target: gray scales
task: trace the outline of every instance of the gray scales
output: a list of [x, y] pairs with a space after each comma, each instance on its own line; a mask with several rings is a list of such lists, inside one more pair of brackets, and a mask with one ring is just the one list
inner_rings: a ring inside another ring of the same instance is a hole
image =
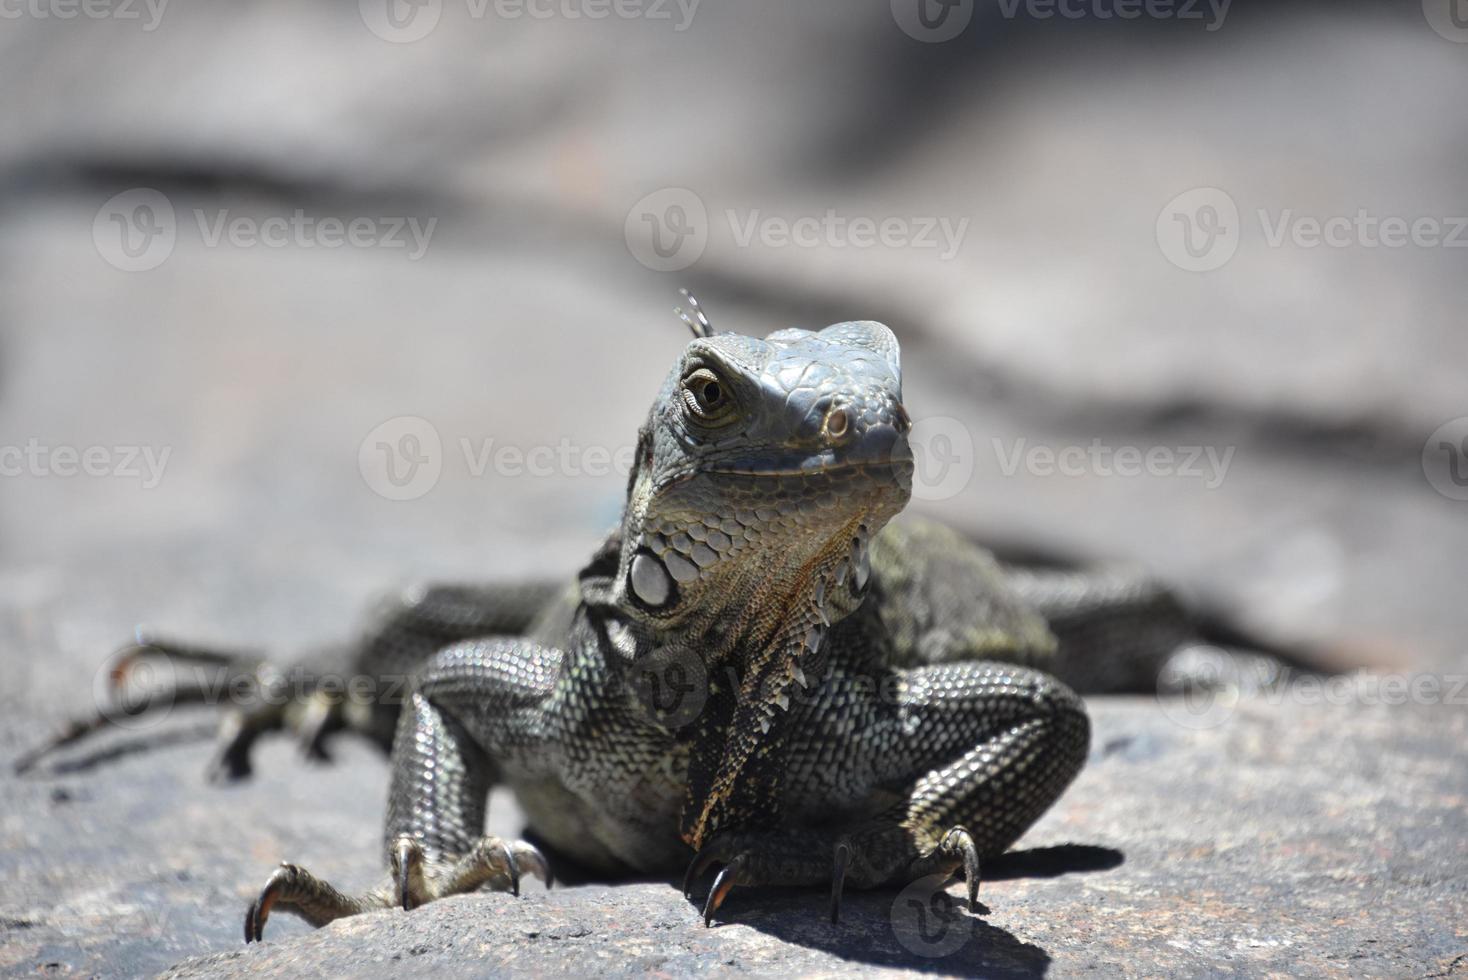
[[[838, 917], [843, 889], [900, 886], [925, 876], [962, 874], [973, 912], [984, 860], [1002, 854], [1061, 794], [1085, 762], [1091, 729], [1079, 692], [1147, 688], [1166, 664], [1184, 665], [1199, 636], [1187, 612], [1166, 588], [1135, 573], [1005, 563], [947, 527], [899, 514], [908, 502], [914, 470], [897, 340], [884, 324], [868, 321], [777, 331], [762, 339], [716, 331], [690, 295], [692, 339], [674, 365], [641, 428], [621, 522], [573, 582], [411, 588], [377, 606], [360, 638], [289, 672], [266, 659], [141, 636], [115, 658], [111, 678], [120, 692], [136, 664], [164, 657], [177, 669], [162, 704], [211, 700], [225, 684], [246, 696], [226, 713], [214, 768], [223, 776], [248, 774], [251, 746], [263, 732], [289, 728], [315, 754], [342, 728], [367, 734], [391, 751], [392, 779], [384, 836], [389, 875], [376, 890], [348, 896], [296, 864], [281, 864], [245, 913], [245, 941], [259, 941], [272, 912], [289, 911], [317, 926], [353, 914], [486, 889], [517, 892], [524, 872], [552, 882], [550, 851], [602, 876], [685, 874], [685, 893], [718, 868], [702, 904], [707, 925], [736, 886], [818, 886], [829, 889], [829, 915]], [[506, 784], [522, 804], [537, 844], [483, 835], [488, 792]], [[147, 712], [148, 699], [77, 721], [17, 764], [20, 769], [107, 726], [118, 711]], [[323, 683], [346, 675], [366, 685]]]

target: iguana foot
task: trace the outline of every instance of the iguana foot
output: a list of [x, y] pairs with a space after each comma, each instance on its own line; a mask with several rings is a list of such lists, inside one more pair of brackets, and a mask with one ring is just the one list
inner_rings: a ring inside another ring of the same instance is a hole
[[[969, 911], [976, 914], [980, 910], [977, 898], [981, 880], [980, 854], [972, 836], [963, 826], [955, 826], [946, 832], [937, 846], [910, 866], [908, 873], [913, 880], [935, 873], [950, 875], [961, 869], [967, 889]], [[837, 911], [833, 906], [833, 922]]]
[[470, 851], [452, 864], [438, 886], [433, 897], [473, 892], [487, 884], [495, 891], [507, 890], [518, 897], [522, 871], [527, 871], [541, 879], [549, 889], [553, 883], [553, 874], [547, 861], [538, 849], [524, 841], [507, 842], [498, 837], [487, 836], [480, 839]]
[[[92, 713], [66, 723], [55, 736], [15, 761], [15, 771], [22, 774], [56, 751], [82, 741], [107, 728], [135, 726], [136, 720], [186, 704], [218, 704], [230, 697], [249, 706], [232, 709], [221, 723], [218, 748], [210, 765], [211, 775], [241, 776], [249, 773], [249, 749], [262, 731], [283, 727], [285, 711], [284, 699], [261, 697], [281, 681], [281, 675], [263, 658], [254, 654], [207, 649], [167, 640], [139, 638], [113, 654], [107, 666], [105, 689], [97, 693], [101, 701]], [[172, 677], [163, 683], [153, 683], [152, 672], [161, 665]]]
[[378, 908], [387, 908], [387, 896], [379, 891], [360, 897], [346, 896], [302, 867], [283, 862], [267, 881], [258, 898], [247, 910], [244, 922], [244, 936], [246, 943], [261, 941], [265, 925], [273, 908], [289, 911], [315, 926], [320, 926], [339, 918]]
[[[346, 728], [390, 749], [402, 683], [439, 648], [464, 638], [523, 633], [541, 609], [565, 590], [561, 583], [533, 582], [480, 586], [434, 585], [408, 589], [375, 602], [359, 640], [308, 652], [301, 660], [302, 668], [282, 669], [257, 652], [219, 650], [140, 635], [113, 655], [105, 669], [105, 688], [97, 692], [97, 710], [65, 725], [53, 738], [17, 759], [13, 769], [22, 774], [53, 753], [111, 727], [137, 726], [133, 719], [162, 714], [177, 704], [228, 706], [209, 768], [209, 778], [243, 778], [251, 773], [250, 754], [257, 739], [266, 732], [286, 730], [295, 735], [305, 757], [326, 760], [326, 736]], [[360, 691], [351, 688], [359, 679], [367, 682]]]
[[694, 857], [685, 874], [684, 895], [692, 901], [694, 883], [716, 865], [722, 865], [702, 906], [706, 927], [736, 886], [814, 886], [830, 884], [830, 920], [837, 923], [844, 887], [849, 878], [857, 887], [868, 888], [889, 884], [903, 884], [935, 874], [949, 875], [961, 870], [967, 882], [970, 912], [976, 911], [980, 874], [979, 851], [971, 834], [961, 826], [950, 828], [933, 847], [923, 852], [915, 846], [913, 834], [899, 825], [873, 823], [836, 836], [816, 831], [719, 834]]
[[551, 887], [554, 878], [548, 863], [539, 850], [525, 841], [509, 841], [493, 836], [482, 837], [462, 856], [441, 860], [431, 860], [418, 838], [400, 834], [389, 846], [390, 875], [386, 884], [361, 896], [348, 896], [297, 865], [283, 863], [267, 881], [260, 894], [246, 912], [244, 927], [245, 943], [262, 941], [265, 924], [273, 910], [287, 911], [318, 927], [341, 917], [398, 906], [406, 911], [448, 895], [471, 893], [487, 886], [492, 891], [508, 891], [518, 896], [522, 873], [529, 872]]

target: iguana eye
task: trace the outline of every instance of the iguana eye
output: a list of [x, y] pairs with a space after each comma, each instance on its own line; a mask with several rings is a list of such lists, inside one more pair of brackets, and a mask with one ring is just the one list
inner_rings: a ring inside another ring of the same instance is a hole
[[691, 413], [703, 424], [718, 424], [731, 420], [734, 407], [732, 399], [724, 384], [716, 373], [707, 367], [698, 367], [684, 377], [682, 384], [684, 401]]

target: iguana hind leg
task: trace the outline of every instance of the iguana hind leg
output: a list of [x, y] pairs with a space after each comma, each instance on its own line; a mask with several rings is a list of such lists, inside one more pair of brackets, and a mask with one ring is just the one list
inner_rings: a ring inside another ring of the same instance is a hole
[[[281, 726], [281, 706], [262, 703], [259, 693], [271, 684], [267, 661], [255, 654], [212, 649], [164, 639], [145, 637], [140, 633], [135, 642], [118, 649], [106, 663], [104, 688], [94, 693], [100, 700], [92, 711], [66, 722], [56, 734], [15, 761], [14, 770], [22, 774], [56, 751], [79, 743], [113, 727], [135, 727], [147, 715], [157, 716], [179, 705], [219, 704], [230, 699], [250, 704], [249, 708], [234, 707], [222, 722], [216, 751], [211, 762], [211, 771], [248, 770], [248, 748], [260, 731]], [[171, 675], [165, 683], [153, 683], [150, 675], [161, 663]]]
[[[406, 589], [375, 602], [357, 642], [309, 651], [299, 668], [284, 667], [259, 652], [222, 650], [142, 635], [113, 655], [107, 667], [107, 685], [96, 709], [65, 724], [55, 736], [14, 762], [21, 773], [57, 751], [83, 741], [100, 732], [182, 705], [205, 704], [225, 708], [209, 769], [210, 777], [240, 778], [250, 775], [253, 745], [263, 734], [283, 730], [293, 733], [307, 758], [327, 758], [327, 736], [344, 728], [369, 737], [388, 750], [407, 677], [441, 647], [464, 638], [523, 634], [564, 591], [563, 582], [534, 581], [483, 585], [436, 585]], [[170, 676], [154, 681], [146, 674], [152, 668], [163, 667]], [[372, 683], [353, 689], [363, 679]]]
[[829, 914], [832, 922], [837, 922], [846, 883], [863, 889], [904, 883], [935, 874], [946, 876], [960, 870], [967, 883], [970, 911], [977, 907], [981, 859], [972, 835], [962, 826], [951, 827], [928, 846], [903, 823], [899, 813], [835, 830], [729, 832], [716, 835], [697, 855], [687, 869], [683, 886], [685, 897], [693, 899], [693, 884], [715, 866], [721, 866], [703, 902], [704, 925], [711, 925], [714, 915], [736, 886], [830, 886]]

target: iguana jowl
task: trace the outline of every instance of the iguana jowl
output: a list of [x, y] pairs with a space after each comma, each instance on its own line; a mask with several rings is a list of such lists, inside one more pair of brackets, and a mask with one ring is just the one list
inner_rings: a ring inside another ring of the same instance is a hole
[[[834, 917], [843, 887], [899, 886], [926, 874], [963, 871], [972, 905], [982, 859], [1003, 852], [1048, 808], [1081, 769], [1090, 740], [1087, 715], [1073, 691], [1035, 666], [1052, 663], [1058, 648], [1043, 588], [1015, 589], [990, 554], [937, 524], [894, 518], [908, 502], [913, 471], [896, 338], [879, 322], [847, 322], [815, 332], [787, 328], [760, 339], [713, 331], [699, 313], [694, 337], [671, 370], [642, 427], [621, 523], [570, 587], [432, 587], [407, 593], [380, 612], [355, 653], [354, 671], [380, 678], [413, 672], [406, 699], [373, 704], [368, 721], [396, 723], [385, 841], [391, 875], [378, 890], [349, 897], [294, 864], [276, 870], [246, 914], [245, 940], [259, 940], [271, 913], [286, 910], [318, 925], [369, 909], [417, 904], [482, 888], [517, 891], [522, 870], [550, 879], [547, 860], [531, 844], [483, 836], [488, 790], [502, 783], [514, 790], [536, 835], [553, 849], [604, 872], [687, 873], [688, 885], [720, 867], [703, 907], [706, 923], [736, 885], [829, 886]], [[237, 715], [223, 760], [239, 769], [257, 732], [295, 718], [315, 742], [341, 708], [318, 700], [311, 711], [263, 708]], [[127, 659], [156, 654], [205, 661], [273, 683], [265, 667], [159, 642], [132, 649]]]

